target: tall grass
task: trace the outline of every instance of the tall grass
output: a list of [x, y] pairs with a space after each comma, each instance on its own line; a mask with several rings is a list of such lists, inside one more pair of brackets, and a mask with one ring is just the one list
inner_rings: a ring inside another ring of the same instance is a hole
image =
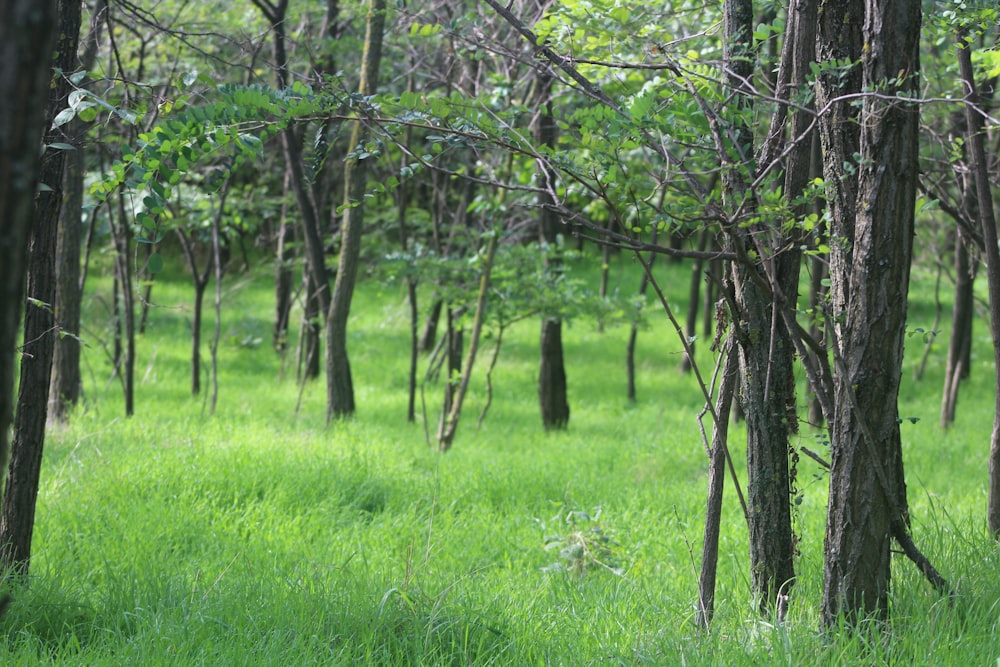
[[[959, 423], [945, 433], [936, 424], [946, 331], [938, 338], [923, 381], [910, 380], [925, 339], [912, 335], [902, 405], [904, 445], [916, 541], [960, 591], [956, 600], [940, 600], [902, 555], [894, 563], [892, 626], [859, 633], [818, 633], [827, 477], [806, 456], [798, 463], [799, 578], [786, 624], [774, 626], [756, 616], [748, 592], [746, 529], [731, 486], [727, 488], [717, 614], [711, 634], [695, 629], [694, 612], [707, 463], [695, 418], [703, 402], [691, 378], [678, 373], [680, 345], [658, 313], [640, 335], [638, 404], [625, 401], [624, 330], [598, 332], [589, 322], [574, 322], [565, 333], [573, 416], [569, 432], [543, 434], [535, 403], [538, 323], [526, 322], [509, 332], [494, 379], [494, 402], [480, 430], [474, 422], [485, 400], [482, 373], [478, 373], [454, 450], [442, 456], [426, 445], [422, 425], [404, 423], [407, 351], [404, 293], [390, 286], [367, 284], [357, 298], [349, 343], [360, 411], [353, 421], [325, 426], [323, 381], [306, 386], [300, 412], [293, 368], [270, 350], [271, 292], [265, 270], [229, 280], [220, 353], [219, 403], [215, 416], [207, 415], [204, 398], [189, 395], [190, 290], [182, 277], [156, 283], [148, 333], [139, 340], [136, 417], [124, 419], [119, 394], [99, 342], [107, 282], [99, 282], [89, 298], [90, 345], [85, 354], [86, 406], [47, 440], [30, 583], [17, 589], [0, 638], [0, 664], [173, 665], [838, 665], [842, 664], [995, 665], [1000, 657], [1000, 552], [985, 530], [985, 462], [992, 416], [988, 337], [982, 326], [975, 342], [977, 365], [960, 398]], [[918, 273], [911, 327], [931, 327], [932, 295]], [[687, 271], [665, 265], [662, 280], [678, 303], [686, 291]], [[615, 267], [619, 289], [632, 291], [639, 278], [633, 267], [623, 262]], [[801, 443], [822, 452], [822, 438], [804, 428]], [[433, 421], [441, 386], [425, 388]], [[710, 369], [712, 356], [700, 344], [700, 361]], [[731, 436], [734, 452], [745, 435], [737, 427]]]

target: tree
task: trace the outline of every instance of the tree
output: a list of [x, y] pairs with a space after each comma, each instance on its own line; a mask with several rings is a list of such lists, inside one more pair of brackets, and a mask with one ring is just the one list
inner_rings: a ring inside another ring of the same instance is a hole
[[[562, 341], [562, 322], [560, 318], [543, 313], [540, 340], [540, 361], [538, 391], [542, 420], [545, 429], [566, 429], [570, 416], [570, 409], [567, 397], [567, 383]], [[542, 182], [539, 198], [539, 238], [543, 247], [552, 247], [558, 253], [560, 221], [557, 213], [554, 209], [555, 197], [555, 170], [550, 164], [543, 162], [539, 167], [539, 175]], [[535, 140], [540, 149], [554, 150], [556, 143], [556, 127], [551, 98], [552, 73], [542, 70], [537, 75], [538, 115], [536, 121]], [[550, 262], [551, 271], [559, 271], [559, 258], [557, 254]]]
[[[754, 70], [752, 6], [750, 0], [727, 0], [724, 4], [724, 64], [728, 84], [736, 93], [728, 124], [717, 140], [722, 163], [723, 197], [727, 212], [725, 248], [740, 258], [732, 263], [728, 283], [733, 334], [740, 363], [740, 403], [747, 420], [748, 512], [752, 584], [763, 611], [775, 606], [779, 594], [794, 582], [794, 546], [792, 540], [788, 454], [789, 436], [797, 421], [794, 412], [795, 385], [792, 371], [793, 347], [772, 303], [772, 295], [765, 276], [770, 273], [773, 284], [792, 282], [778, 277], [778, 255], [784, 245], [779, 234], [752, 220], [759, 212], [759, 197], [750, 185], [755, 164], [752, 160], [753, 135], [746, 116], [753, 99], [748, 88]], [[790, 262], [797, 280], [798, 257]], [[794, 307], [794, 292], [785, 295]], [[749, 256], [761, 257], [759, 262], [748, 261]]]
[[971, 168], [977, 200], [976, 205], [985, 249], [986, 269], [990, 300], [990, 319], [993, 338], [994, 354], [996, 400], [994, 410], [994, 421], [989, 453], [989, 490], [987, 515], [989, 528], [994, 537], [1000, 540], [1000, 252], [991, 186], [989, 179], [984, 137], [984, 120], [970, 55], [970, 45], [966, 32], [960, 29], [957, 35], [957, 54], [961, 78], [965, 94], [965, 107]]
[[27, 259], [27, 246], [33, 218], [33, 203], [36, 194], [39, 165], [39, 144], [44, 131], [50, 78], [51, 49], [55, 34], [57, 14], [55, 0], [1, 0], [0, 5], [0, 57], [5, 64], [0, 70], [0, 261], [8, 277], [0, 286], [0, 466], [6, 469], [9, 453], [9, 429], [13, 415], [12, 403], [17, 343], [25, 288], [24, 278]]
[[[326, 352], [327, 388], [327, 419], [349, 417], [355, 412], [354, 392], [347, 349], [347, 322], [359, 267], [364, 218], [364, 203], [366, 183], [366, 159], [369, 153], [365, 147], [364, 124], [359, 117], [353, 123], [350, 142], [351, 152], [345, 164], [343, 218], [341, 228], [341, 247], [336, 279], [327, 314], [327, 348]], [[361, 66], [360, 81], [356, 101], [363, 105], [366, 96], [373, 95], [377, 87], [381, 59], [386, 7], [385, 0], [371, 0], [368, 13], [366, 34]]]
[[[857, 88], [824, 89], [824, 93], [847, 94], [868, 91], [857, 114], [858, 156], [842, 154], [832, 140], [851, 116], [824, 115], [824, 159], [831, 204], [831, 246], [840, 248], [835, 263], [831, 257], [832, 331], [835, 362], [835, 404], [831, 422], [831, 474], [824, 565], [823, 623], [832, 628], [840, 618], [887, 617], [892, 537], [905, 539], [908, 517], [897, 403], [901, 372], [914, 227], [919, 110], [911, 100], [919, 95], [919, 44], [921, 9], [919, 0], [844, 0], [825, 4], [820, 25], [821, 43], [844, 45]], [[845, 30], [845, 25], [863, 25], [862, 31]]]
[[[64, 200], [60, 211], [59, 232], [57, 244], [55, 318], [59, 331], [53, 355], [49, 408], [49, 418], [58, 421], [65, 420], [70, 409], [78, 403], [81, 391], [79, 328], [82, 292], [81, 267], [81, 244], [82, 240], [85, 166], [83, 142], [87, 129], [82, 119], [74, 118], [69, 124], [67, 134], [71, 138], [73, 149], [65, 155]], [[91, 11], [90, 30], [80, 57], [80, 68], [84, 72], [92, 67], [97, 55], [100, 30], [107, 10], [107, 0], [99, 0]]]
[[55, 296], [55, 257], [65, 155], [63, 130], [55, 120], [66, 104], [71, 87], [66, 74], [75, 67], [81, 19], [81, 4], [75, 0], [60, 0], [57, 7], [58, 21], [58, 36], [55, 53], [51, 59], [56, 71], [44, 118], [51, 124], [44, 138], [46, 148], [39, 176], [40, 190], [36, 198], [33, 224], [31, 229], [26, 284], [27, 308], [25, 314], [23, 354], [14, 425], [14, 432], [0, 518], [0, 569], [10, 568], [22, 575], [28, 574], [36, 503], [47, 414], [50, 373], [55, 340], [55, 322], [52, 308]]

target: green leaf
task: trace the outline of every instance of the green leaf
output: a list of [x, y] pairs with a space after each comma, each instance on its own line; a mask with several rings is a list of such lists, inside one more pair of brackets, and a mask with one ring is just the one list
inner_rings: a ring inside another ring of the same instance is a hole
[[59, 112], [52, 121], [52, 128], [58, 128], [70, 122], [75, 118], [77, 113], [75, 109], [71, 108], [67, 108]]
[[146, 268], [149, 273], [154, 274], [161, 272], [164, 266], [164, 262], [162, 256], [158, 253], [153, 252], [149, 257], [147, 261]]

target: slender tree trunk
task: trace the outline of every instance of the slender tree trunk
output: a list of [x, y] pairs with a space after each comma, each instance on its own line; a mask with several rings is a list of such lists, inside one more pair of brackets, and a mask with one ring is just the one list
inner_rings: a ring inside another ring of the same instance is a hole
[[208, 283], [213, 262], [208, 261], [204, 271], [198, 270], [195, 248], [195, 241], [178, 228], [177, 235], [190, 270], [192, 275], [194, 294], [192, 322], [191, 390], [193, 395], [200, 394], [200, 370], [201, 366], [200, 359], [202, 319], [203, 311], [203, 299]]
[[0, 7], [0, 71], [0, 263], [7, 279], [0, 281], [0, 467], [0, 471], [7, 469], [10, 447], [9, 434], [12, 421], [16, 355], [25, 293], [25, 277], [40, 162], [39, 144], [47, 127], [45, 113], [51, 75], [50, 62], [57, 17], [56, 1], [52, 0], [22, 0], [5, 2]]
[[[544, 314], [541, 323], [538, 393], [542, 420], [545, 430], [563, 430], [569, 425], [570, 413], [567, 392], [567, 383], [562, 336], [562, 319]], [[558, 215], [553, 209], [555, 202], [555, 171], [549, 164], [539, 164], [539, 175], [543, 191], [538, 193], [539, 238], [541, 245], [550, 253], [547, 257], [547, 269], [557, 275], [562, 270], [558, 235], [562, 226]], [[548, 71], [540, 71], [536, 78], [538, 94], [538, 112], [535, 138], [538, 145], [555, 149], [557, 130], [553, 113], [551, 96], [553, 77]]]
[[951, 323], [951, 333], [947, 355], [940, 421], [941, 428], [947, 428], [955, 421], [958, 393], [961, 381], [967, 369], [968, 355], [971, 343], [974, 309], [974, 293], [975, 265], [971, 258], [967, 244], [961, 231], [957, 230], [955, 236], [954, 262], [955, 276], [954, 296]]
[[[352, 416], [356, 409], [352, 377], [347, 350], [347, 323], [359, 265], [364, 219], [364, 197], [367, 171], [365, 161], [355, 156], [349, 156], [344, 167], [345, 192], [344, 203], [345, 208], [341, 228], [341, 247], [336, 279], [327, 316], [326, 368], [327, 372], [327, 420]], [[370, 0], [358, 95], [363, 97], [374, 93], [377, 87], [381, 58], [386, 9], [385, 0]], [[364, 139], [365, 133], [362, 119], [356, 119], [353, 124], [350, 143], [351, 151], [357, 152]]]
[[[321, 208], [306, 173], [300, 137], [293, 125], [281, 131], [279, 135], [287, 172], [287, 178], [298, 205], [305, 250], [307, 272], [312, 281], [313, 289], [307, 291], [306, 300], [315, 297], [318, 311], [324, 318], [330, 306], [329, 276], [321, 228]], [[286, 45], [286, 21], [288, 0], [251, 0], [261, 11], [271, 26], [276, 85], [284, 90], [288, 85], [288, 59]], [[327, 1], [328, 11], [337, 9], [337, 2]]]
[[295, 239], [294, 226], [289, 219], [287, 196], [290, 190], [290, 171], [286, 166], [283, 190], [284, 195], [281, 210], [279, 228], [277, 235], [275, 287], [275, 319], [272, 346], [283, 358], [288, 348], [288, 334], [292, 305], [295, 253], [293, 248]]
[[80, 326], [81, 298], [80, 279], [81, 213], [83, 202], [83, 176], [84, 166], [81, 141], [83, 130], [74, 120], [72, 139], [75, 150], [66, 152], [63, 184], [64, 200], [61, 210], [56, 252], [56, 273], [55, 318], [59, 333], [54, 348], [49, 400], [49, 418], [57, 422], [65, 422], [69, 412], [78, 402], [81, 391], [79, 330]]
[[[65, 421], [70, 410], [78, 403], [82, 390], [80, 370], [80, 342], [79, 338], [82, 291], [81, 268], [82, 215], [84, 196], [84, 177], [85, 169], [83, 144], [87, 129], [86, 124], [75, 118], [69, 125], [68, 135], [75, 149], [66, 153], [63, 183], [64, 201], [60, 212], [59, 235], [57, 243], [55, 317], [60, 334], [55, 343], [50, 391], [49, 418], [58, 422]], [[90, 31], [80, 58], [80, 68], [90, 71], [96, 58], [101, 27], [105, 19], [107, 0], [98, 0], [91, 13]]]
[[218, 374], [218, 348], [221, 337], [222, 303], [222, 284], [225, 259], [222, 252], [221, 227], [221, 222], [225, 212], [225, 207], [231, 181], [228, 177], [221, 191], [218, 207], [212, 220], [211, 238], [212, 258], [211, 264], [214, 268], [215, 295], [214, 302], [214, 313], [215, 317], [213, 333], [210, 350], [211, 360], [211, 390], [209, 404], [209, 413], [214, 415], [217, 406], [219, 389]]
[[299, 366], [302, 370], [301, 381], [318, 378], [320, 374], [320, 340], [322, 336], [322, 317], [320, 306], [320, 290], [325, 292], [326, 288], [317, 284], [311, 271], [306, 270], [303, 275], [305, 297], [304, 302], [302, 328], [302, 344], [300, 348], [300, 355]]
[[[408, 383], [407, 421], [413, 424], [416, 420], [416, 406], [417, 380], [419, 362], [420, 344], [418, 295], [418, 277], [409, 273], [406, 277], [407, 297], [410, 318], [410, 349]], [[411, 248], [407, 210], [411, 188], [405, 180], [399, 186], [397, 192], [397, 220], [400, 244], [404, 254], [410, 252]], [[412, 140], [412, 131], [408, 128], [405, 132], [404, 142], [408, 145]], [[407, 92], [413, 92], [413, 79], [412, 74], [408, 79]], [[409, 158], [404, 154], [401, 158], [401, 167], [405, 167]]]
[[1000, 252], [984, 139], [984, 124], [981, 106], [972, 68], [969, 43], [966, 35], [960, 33], [957, 37], [958, 47], [957, 54], [961, 77], [965, 93], [966, 115], [969, 135], [967, 139], [971, 167], [975, 182], [979, 220], [983, 232], [984, 250], [989, 296], [989, 308], [994, 350], [995, 380], [995, 398], [994, 421], [989, 454], [989, 490], [987, 516], [990, 530], [996, 539], [1000, 539]]
[[720, 536], [729, 422], [728, 417], [738, 381], [738, 360], [730, 341], [725, 344], [725, 354], [720, 387], [716, 398], [708, 480], [706, 516], [699, 584], [699, 625], [707, 630], [714, 615], [719, 541]]
[[[56, 335], [53, 307], [56, 294], [55, 269], [59, 215], [63, 196], [62, 189], [65, 151], [49, 149], [43, 154], [39, 181], [50, 188], [37, 194], [29, 240], [26, 294], [29, 304], [25, 312], [21, 367], [13, 436], [0, 516], [0, 570], [10, 569], [25, 577], [29, 571], [36, 502], [39, 485], [49, 394], [51, 367]], [[74, 0], [61, 0], [57, 3], [58, 33], [55, 56], [41, 58], [63, 72], [72, 71], [75, 67], [81, 19], [81, 4]], [[53, 117], [66, 106], [70, 87], [64, 76], [56, 73], [49, 94], [48, 108], [44, 117], [49, 128], [44, 139], [45, 145], [67, 141], [62, 129], [49, 125]], [[13, 17], [18, 25], [29, 28], [22, 14]], [[43, 7], [41, 17], [46, 18]]]
[[[702, 274], [704, 266], [704, 261], [700, 256], [692, 262], [688, 301], [688, 309], [685, 324], [685, 334], [690, 342], [690, 347], [693, 353], [695, 346], [694, 338], [697, 332], [698, 313], [701, 296], [701, 283], [704, 278]], [[711, 232], [706, 228], [699, 231], [697, 246], [698, 251], [704, 251], [707, 247]], [[690, 373], [694, 362], [686, 352], [681, 358], [681, 373]]]
[[[890, 549], [892, 535], [904, 535], [908, 518], [897, 404], [901, 372], [910, 268], [914, 230], [914, 207], [918, 168], [918, 107], [892, 98], [919, 96], [918, 76], [921, 9], [919, 0], [865, 0], [861, 90], [878, 90], [889, 98], [865, 96], [860, 114], [860, 153], [854, 209], [833, 210], [833, 228], [854, 240], [850, 263], [831, 262], [831, 291], [838, 306], [843, 299], [844, 312], [833, 339], [836, 363], [834, 413], [831, 422], [831, 468], [824, 569], [823, 624], [832, 629], [840, 618], [887, 617], [890, 576]], [[832, 151], [824, 157], [828, 161], [840, 158]], [[853, 234], [846, 223], [854, 219]]]
[[112, 221], [112, 235], [115, 248], [115, 273], [119, 289], [120, 302], [118, 310], [117, 332], [119, 348], [116, 355], [116, 370], [120, 375], [122, 381], [126, 416], [132, 416], [134, 412], [135, 319], [131, 253], [131, 231], [126, 219], [125, 198], [124, 193], [119, 193], [117, 200], [117, 221]]
[[[748, 229], [742, 225], [742, 217], [755, 214], [757, 206], [754, 195], [747, 186], [748, 174], [753, 174], [752, 154], [753, 138], [743, 113], [750, 109], [752, 99], [746, 92], [746, 83], [752, 79], [755, 60], [752, 44], [753, 14], [750, 0], [725, 0], [724, 5], [724, 58], [729, 86], [738, 93], [731, 107], [734, 116], [727, 129], [727, 141], [723, 146], [723, 196], [728, 211], [742, 215], [731, 221], [726, 240], [730, 251], [743, 256], [753, 249], [767, 266], [734, 261], [730, 273], [737, 310], [732, 316], [740, 365], [740, 403], [747, 422], [748, 512], [752, 586], [762, 611], [767, 612], [776, 604], [777, 598], [794, 580], [794, 549], [792, 541], [788, 460], [789, 412], [794, 403], [794, 383], [791, 379], [792, 347], [784, 328], [774, 317], [772, 296], [761, 286], [767, 271], [776, 282], [776, 259], [763, 255], [755, 244]], [[773, 252], [780, 245], [767, 242], [765, 252]]]
[[438, 434], [438, 446], [441, 451], [447, 451], [452, 446], [457, 429], [464, 399], [467, 393], [477, 354], [486, 312], [491, 274], [499, 243], [499, 232], [495, 231], [489, 239], [482, 269], [472, 330], [466, 358], [461, 367], [461, 372], [456, 382], [451, 376], [448, 383], [455, 385], [450, 406], [441, 422]]
[[439, 297], [434, 297], [431, 304], [420, 339], [419, 348], [421, 352], [428, 353], [432, 351], [436, 345], [438, 323], [441, 315], [443, 302]]

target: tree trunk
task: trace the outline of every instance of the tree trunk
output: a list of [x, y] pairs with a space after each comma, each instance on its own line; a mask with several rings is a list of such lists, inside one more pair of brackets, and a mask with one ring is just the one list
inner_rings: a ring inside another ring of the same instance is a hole
[[[568, 426], [570, 414], [567, 392], [567, 382], [562, 337], [562, 323], [561, 318], [543, 315], [541, 326], [538, 389], [541, 417], [545, 430], [561, 430]], [[558, 235], [562, 226], [558, 215], [553, 209], [555, 202], [555, 170], [551, 165], [540, 163], [538, 169], [543, 191], [538, 193], [539, 239], [544, 250], [550, 253], [547, 257], [547, 269], [557, 275], [562, 270]], [[540, 71], [536, 78], [538, 93], [538, 111], [535, 139], [538, 145], [554, 150], [557, 130], [552, 110], [551, 94], [553, 77], [548, 71]]]
[[16, 355], [24, 296], [28, 241], [32, 229], [33, 203], [36, 196], [40, 141], [47, 126], [45, 112], [51, 74], [50, 63], [57, 16], [55, 0], [20, 0], [0, 3], [0, 62], [5, 63], [0, 69], [0, 261], [6, 278], [0, 282], [0, 467], [0, 471], [6, 469], [9, 452], [9, 435], [12, 420]]
[[[83, 284], [81, 277], [82, 210], [84, 199], [84, 180], [85, 170], [83, 142], [87, 129], [86, 124], [75, 118], [69, 125], [68, 134], [75, 149], [66, 154], [63, 180], [64, 200], [60, 213], [59, 234], [57, 243], [55, 317], [60, 334], [56, 339], [50, 389], [49, 418], [58, 422], [65, 421], [70, 410], [78, 403], [82, 390], [80, 370], [80, 314]], [[80, 69], [90, 70], [96, 58], [99, 37], [105, 17], [107, 0], [99, 0], [91, 12], [90, 31], [80, 58]], [[93, 215], [89, 224], [93, 225]]]
[[[348, 156], [344, 169], [345, 192], [344, 201], [345, 210], [341, 226], [341, 247], [337, 272], [327, 318], [326, 368], [327, 372], [327, 420], [350, 417], [355, 413], [355, 399], [347, 348], [347, 322], [359, 267], [364, 218], [364, 197], [367, 171], [365, 161], [355, 156]], [[367, 18], [367, 27], [360, 74], [359, 93], [361, 97], [373, 94], [377, 87], [381, 58], [386, 9], [385, 0], [371, 0]], [[365, 132], [362, 119], [355, 119], [351, 134], [350, 149], [356, 153], [364, 141]]]
[[[301, 218], [307, 270], [314, 289], [307, 291], [306, 299], [315, 297], [318, 311], [324, 318], [330, 305], [329, 276], [321, 230], [321, 209], [314, 190], [310, 185], [304, 162], [300, 134], [293, 125], [281, 131], [279, 135], [287, 172], [287, 180], [295, 197]], [[261, 11], [271, 26], [276, 85], [284, 90], [288, 85], [288, 59], [286, 47], [286, 20], [288, 0], [251, 0]], [[337, 10], [337, 2], [327, 1], [327, 21], [331, 20], [328, 12]]]
[[119, 288], [120, 301], [117, 310], [116, 334], [118, 345], [116, 351], [116, 371], [122, 380], [126, 416], [132, 416], [134, 412], [135, 319], [131, 253], [131, 230], [126, 218], [125, 197], [124, 192], [119, 192], [117, 199], [117, 221], [110, 222], [115, 250], [115, 274]]
[[64, 201], [61, 209], [56, 252], [56, 271], [55, 318], [59, 333], [54, 348], [49, 401], [49, 418], [57, 422], [65, 422], [69, 412], [78, 402], [81, 391], [79, 330], [81, 313], [80, 250], [82, 237], [81, 222], [84, 166], [81, 141], [83, 130], [74, 120], [72, 139], [75, 150], [69, 151], [65, 157], [65, 172], [63, 182]]
[[712, 445], [709, 453], [710, 459], [706, 508], [706, 516], [699, 584], [699, 626], [708, 630], [714, 615], [719, 541], [720, 536], [729, 422], [728, 418], [738, 378], [738, 360], [733, 351], [733, 345], [727, 342], [724, 347], [725, 353], [720, 387], [716, 399], [713, 423]]
[[[836, 364], [834, 410], [831, 422], [831, 468], [826, 539], [822, 614], [824, 626], [834, 628], [841, 616], [852, 622], [863, 617], [885, 618], [888, 614], [891, 538], [908, 520], [897, 402], [901, 371], [914, 225], [915, 192], [918, 175], [918, 107], [895, 99], [865, 96], [860, 115], [860, 152], [854, 208], [832, 209], [834, 230], [854, 241], [850, 262], [831, 261], [831, 291], [837, 304], [843, 299], [843, 318], [834, 328], [833, 344]], [[861, 90], [878, 90], [886, 96], [918, 97], [919, 43], [921, 12], [919, 0], [865, 0]], [[843, 157], [831, 150], [824, 156], [828, 166]]]
[[293, 248], [295, 239], [294, 226], [289, 219], [287, 197], [290, 187], [290, 171], [286, 166], [283, 193], [283, 203], [281, 209], [279, 228], [277, 235], [275, 287], [275, 319], [272, 340], [273, 347], [283, 358], [288, 347], [288, 332], [292, 307], [295, 253]]
[[[26, 292], [29, 304], [25, 316], [20, 379], [9, 463], [0, 516], [0, 570], [11, 569], [19, 575], [28, 575], [36, 502], [39, 484], [49, 394], [51, 367], [56, 335], [53, 308], [55, 297], [55, 267], [59, 214], [63, 196], [62, 189], [65, 151], [50, 149], [43, 154], [39, 181], [49, 188], [37, 194], [29, 241]], [[57, 9], [59, 23], [55, 55], [40, 58], [63, 72], [69, 72], [75, 67], [81, 19], [81, 4], [74, 0], [58, 0]], [[65, 77], [57, 73], [51, 86], [47, 112], [43, 115], [49, 128], [44, 139], [45, 145], [66, 141], [62, 129], [48, 125], [57, 113], [66, 107], [70, 86]], [[23, 17], [15, 15], [19, 25], [25, 26]]]
[[191, 271], [194, 291], [192, 322], [191, 390], [193, 395], [200, 394], [200, 350], [203, 307], [203, 298], [210, 276], [212, 265], [211, 259], [207, 262], [204, 271], [199, 271], [197, 264], [196, 241], [182, 230], [178, 228], [177, 236], [190, 271]]
[[861, 90], [862, 67], [852, 64], [860, 61], [862, 46], [861, 31], [865, 15], [864, 0], [825, 0], [818, 18], [816, 56], [821, 68], [816, 81], [816, 108], [828, 110], [820, 117], [819, 128], [822, 149], [827, 205], [831, 222], [829, 231], [829, 272], [841, 277], [836, 286], [830, 285], [829, 327], [838, 326], [837, 317], [846, 310], [847, 293], [850, 287], [851, 257], [853, 242], [857, 179], [846, 170], [856, 168], [860, 137], [857, 108], [851, 99], [833, 100]]
[[[499, 231], [495, 230], [489, 238], [479, 283], [476, 307], [467, 355], [461, 369], [459, 377], [449, 376], [449, 385], [454, 387], [449, 407], [440, 424], [438, 435], [438, 446], [441, 451], [447, 451], [452, 446], [457, 429], [463, 403], [467, 393], [479, 346], [488, 300], [488, 293], [493, 266], [499, 244]], [[450, 356], [450, 362], [455, 362]], [[450, 355], [454, 352], [449, 350]]]
[[442, 310], [443, 301], [438, 297], [434, 297], [431, 304], [420, 339], [419, 346], [420, 351], [426, 353], [432, 352], [436, 345], [438, 324]]
[[[778, 594], [790, 586], [794, 578], [788, 462], [789, 411], [794, 408], [794, 383], [791, 369], [793, 350], [784, 327], [774, 316], [771, 294], [765, 292], [765, 270], [776, 281], [776, 260], [763, 254], [742, 222], [745, 217], [754, 215], [757, 207], [753, 192], [748, 188], [748, 177], [753, 174], [752, 146], [753, 136], [741, 112], [749, 110], [752, 99], [745, 88], [752, 77], [755, 59], [752, 48], [753, 16], [750, 0], [726, 0], [724, 4], [724, 60], [729, 86], [737, 92], [732, 104], [733, 118], [726, 130], [726, 141], [721, 142], [723, 166], [723, 195], [727, 211], [738, 216], [728, 223], [726, 243], [730, 251], [745, 258], [753, 250], [768, 266], [743, 260], [732, 263], [730, 274], [737, 311], [732, 316], [740, 365], [740, 403], [747, 422], [748, 511], [752, 586], [761, 609], [765, 614], [776, 604]], [[780, 244], [768, 241], [767, 245], [779, 248]], [[754, 228], [759, 235], [768, 231]]]
[[959, 386], [967, 371], [969, 352], [971, 344], [974, 309], [974, 296], [975, 264], [970, 256], [969, 249], [962, 232], [957, 230], [955, 236], [954, 262], [955, 270], [954, 296], [951, 323], [951, 332], [947, 355], [940, 421], [941, 428], [948, 428], [955, 420]]
[[981, 105], [974, 77], [969, 45], [966, 34], [959, 33], [957, 37], [958, 47], [957, 52], [959, 67], [965, 93], [965, 107], [968, 130], [968, 144], [971, 169], [975, 180], [979, 221], [983, 232], [984, 250], [989, 296], [989, 308], [993, 342], [995, 373], [994, 390], [995, 396], [994, 419], [989, 456], [989, 489], [987, 514], [989, 529], [995, 538], [1000, 539], [1000, 252], [984, 138], [984, 124]]
[[[694, 340], [697, 333], [698, 312], [701, 299], [701, 283], [703, 279], [704, 260], [700, 256], [692, 261], [691, 280], [689, 287], [688, 307], [685, 325], [685, 335], [690, 342], [690, 347], [693, 353], [695, 346]], [[711, 232], [706, 228], [699, 231], [697, 246], [698, 251], [704, 251], [707, 247]], [[692, 371], [693, 361], [687, 353], [682, 355], [680, 370], [683, 374]]]
[[303, 276], [305, 297], [304, 301], [299, 366], [302, 370], [300, 380], [304, 382], [310, 379], [317, 379], [320, 374], [320, 340], [322, 336], [322, 328], [321, 324], [323, 316], [320, 307], [320, 290], [326, 292], [326, 287], [317, 285], [313, 272], [306, 270]]

